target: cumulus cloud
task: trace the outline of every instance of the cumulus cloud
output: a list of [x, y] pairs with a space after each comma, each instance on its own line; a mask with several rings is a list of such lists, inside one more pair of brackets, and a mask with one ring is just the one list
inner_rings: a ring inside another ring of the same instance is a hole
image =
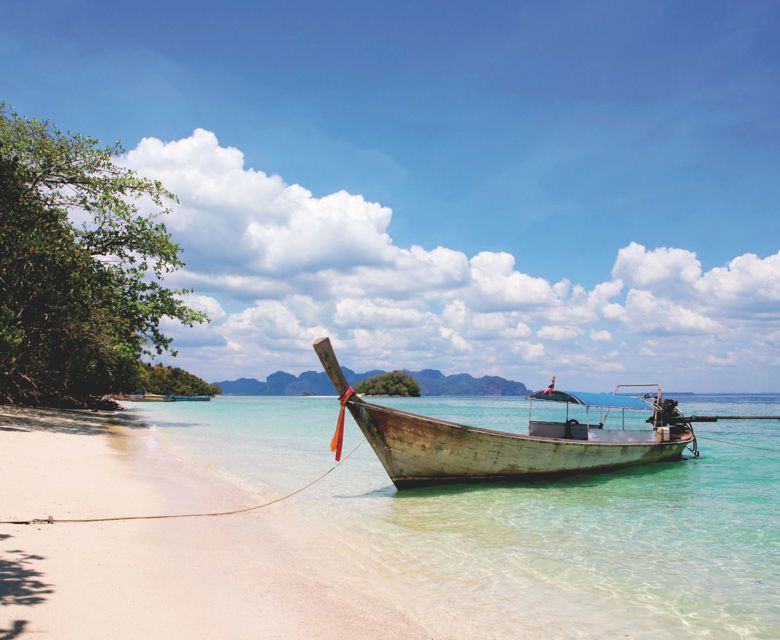
[[696, 288], [710, 304], [750, 310], [780, 312], [780, 252], [763, 259], [750, 253], [734, 258], [724, 267], [715, 268], [704, 274], [700, 280], [695, 283]]
[[456, 332], [450, 328], [444, 327], [440, 327], [439, 330], [440, 335], [447, 340], [457, 349], [461, 351], [472, 351], [473, 349], [472, 345]]
[[611, 317], [615, 317], [625, 324], [630, 331], [645, 333], [656, 333], [680, 335], [707, 334], [717, 333], [724, 330], [723, 325], [703, 314], [666, 299], [659, 298], [647, 291], [632, 289], [628, 292], [625, 304], [620, 313], [615, 312]]
[[514, 270], [515, 260], [510, 253], [482, 252], [471, 258], [470, 262], [473, 285], [471, 298], [474, 308], [484, 311], [514, 310], [520, 307], [535, 306], [556, 301], [556, 295], [550, 283], [545, 279], [528, 275]]
[[542, 359], [545, 355], [545, 346], [539, 343], [534, 343], [526, 341], [512, 342], [510, 348], [513, 354], [517, 354], [523, 361], [534, 361]]
[[581, 334], [581, 331], [575, 327], [568, 327], [551, 325], [547, 325], [540, 328], [537, 332], [537, 336], [543, 339], [558, 341], [567, 340], [571, 340], [577, 337]]
[[432, 318], [432, 314], [427, 313], [409, 306], [401, 306], [385, 300], [378, 300], [346, 298], [337, 301], [334, 319], [337, 325], [349, 327], [374, 327], [378, 328], [391, 327], [417, 327]]
[[724, 266], [704, 271], [696, 254], [687, 250], [663, 247], [650, 250], [633, 241], [626, 247], [620, 249], [611, 274], [625, 281], [634, 289], [649, 291], [657, 295], [684, 297], [701, 307], [742, 312], [780, 312], [780, 252], [765, 258], [749, 253], [736, 257]]
[[612, 336], [610, 332], [606, 330], [602, 330], [590, 329], [590, 339], [595, 342], [609, 342], [612, 340]]
[[273, 344], [282, 344], [291, 342], [295, 344], [305, 344], [308, 348], [313, 339], [327, 330], [321, 325], [304, 326], [299, 320], [291, 308], [282, 301], [268, 300], [257, 300], [254, 305], [239, 312], [230, 315], [221, 326], [226, 335], [234, 342], [240, 342], [242, 338], [248, 338], [258, 343]]
[[740, 361], [735, 354], [750, 349], [764, 364], [780, 361], [780, 341], [771, 339], [780, 329], [780, 253], [762, 258], [752, 254], [739, 255], [725, 265], [705, 271], [696, 253], [675, 247], [648, 248], [634, 241], [618, 250], [611, 273], [589, 289], [567, 277], [554, 282], [519, 267], [515, 257], [508, 252], [482, 251], [470, 256], [449, 247], [397, 246], [391, 236], [392, 209], [343, 190], [317, 197], [304, 187], [247, 166], [241, 150], [221, 145], [214, 133], [197, 128], [189, 137], [168, 142], [146, 137], [119, 162], [163, 183], [180, 198], [167, 225], [182, 247], [189, 266], [170, 277], [172, 286], [197, 289], [184, 300], [213, 318], [210, 325], [189, 330], [167, 320], [165, 326], [182, 349], [183, 358], [206, 376], [266, 375], [276, 368], [316, 367], [310, 346], [313, 338], [328, 334], [353, 366], [396, 368], [440, 367], [446, 371], [513, 375], [536, 387], [544, 383], [552, 365], [594, 384], [601, 374], [629, 373], [636, 362], [647, 362], [670, 347], [656, 342], [675, 340], [676, 372], [705, 361], [720, 367]]
[[681, 249], [663, 247], [648, 251], [644, 246], [632, 241], [628, 246], [620, 249], [612, 271], [613, 277], [621, 279], [636, 287], [641, 288], [679, 282], [690, 284], [698, 280], [701, 275], [701, 265], [697, 258], [695, 253]]
[[622, 363], [607, 359], [603, 357], [596, 357], [586, 354], [569, 354], [559, 358], [557, 364], [566, 370], [571, 371], [577, 371], [583, 369], [604, 373], [616, 373], [623, 372], [627, 369]]
[[181, 296], [182, 301], [190, 307], [196, 310], [207, 314], [212, 321], [220, 321], [226, 317], [226, 313], [219, 302], [214, 298], [209, 296], [192, 293], [188, 293]]
[[343, 191], [318, 198], [300, 185], [288, 185], [279, 177], [244, 167], [244, 156], [238, 149], [221, 147], [215, 134], [197, 128], [189, 138], [166, 143], [154, 138], [145, 138], [126, 156], [125, 163], [142, 174], [159, 178], [171, 190], [183, 197], [170, 223], [171, 229], [187, 237], [189, 248], [198, 252], [201, 258], [218, 265], [247, 268], [261, 273], [284, 274], [327, 268], [345, 268], [369, 264], [385, 264], [392, 261], [394, 252], [387, 230], [392, 214], [390, 209]]

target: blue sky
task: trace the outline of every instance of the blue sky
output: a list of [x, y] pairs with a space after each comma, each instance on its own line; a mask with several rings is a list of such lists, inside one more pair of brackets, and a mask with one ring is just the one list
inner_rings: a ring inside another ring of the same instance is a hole
[[[765, 262], [780, 250], [780, 43], [780, 7], [774, 2], [654, 2], [181, 3], [11, 2], [0, 25], [0, 96], [22, 114], [51, 118], [64, 128], [122, 141], [133, 150], [144, 137], [167, 142], [190, 139], [198, 127], [215, 135], [217, 147], [241, 150], [243, 170], [253, 169], [308, 189], [315, 200], [342, 190], [393, 211], [387, 223], [372, 217], [369, 232], [389, 235], [394, 250], [446, 248], [471, 260], [480, 253], [511, 254], [515, 272], [553, 285], [563, 280], [591, 292], [600, 284], [621, 278], [623, 289], [613, 301], [625, 310], [540, 316], [539, 300], [505, 295], [503, 301], [476, 296], [474, 268], [451, 286], [387, 294], [366, 289], [323, 300], [310, 290], [335, 263], [306, 260], [295, 267], [268, 259], [242, 274], [267, 280], [256, 297], [240, 295], [222, 282], [190, 279], [226, 313], [225, 319], [273, 301], [295, 316], [303, 334], [318, 327], [341, 336], [342, 347], [374, 359], [391, 358], [388, 346], [371, 351], [359, 330], [382, 330], [382, 321], [349, 324], [346, 299], [389, 308], [391, 298], [438, 319], [432, 331], [462, 353], [423, 349], [383, 314], [404, 362], [373, 362], [414, 368], [418, 364], [518, 376], [532, 386], [558, 368], [586, 387], [635, 372], [631, 365], [639, 356], [688, 345], [695, 330], [698, 354], [712, 366], [696, 367], [693, 354], [674, 386], [734, 388], [757, 352], [767, 356], [761, 365], [750, 365], [760, 388], [777, 389], [779, 354], [751, 341], [751, 335], [774, 336], [780, 327], [775, 261]], [[282, 339], [262, 352], [264, 365], [216, 354], [220, 344], [242, 344], [227, 332], [202, 338], [182, 337], [182, 360], [208, 376], [263, 375], [274, 367], [307, 368], [303, 348]], [[180, 220], [176, 225], [192, 272], [240, 276], [241, 268], [205, 251]], [[684, 305], [670, 315], [704, 314], [686, 325], [644, 322], [643, 305], [657, 309], [659, 300]], [[516, 321], [527, 326], [514, 336], [530, 344], [514, 361], [503, 360], [500, 332]], [[252, 223], [209, 207], [209, 213], [244, 238]], [[452, 321], [452, 304], [460, 299], [470, 312], [506, 316]], [[712, 272], [747, 253], [759, 259], [743, 271]], [[198, 208], [183, 179], [172, 174], [185, 210]], [[309, 318], [297, 307], [303, 295], [324, 306]], [[367, 265], [349, 259], [335, 267], [346, 278]], [[493, 342], [473, 329], [479, 323], [497, 328]], [[573, 299], [559, 288], [555, 304], [574, 309]], [[203, 349], [211, 349], [212, 368], [203, 369]], [[144, 159], [167, 176], [171, 172], [146, 154]], [[696, 262], [700, 277], [679, 276]], [[593, 377], [593, 362], [612, 363]], [[271, 251], [269, 244], [250, 243], [254, 251]], [[645, 268], [657, 269], [654, 278], [639, 274]], [[308, 268], [309, 284], [296, 280]]]

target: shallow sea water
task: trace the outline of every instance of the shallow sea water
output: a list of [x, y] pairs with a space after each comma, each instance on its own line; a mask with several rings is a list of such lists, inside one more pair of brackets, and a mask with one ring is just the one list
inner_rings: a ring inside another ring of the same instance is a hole
[[[342, 545], [371, 585], [425, 627], [436, 638], [780, 638], [780, 422], [729, 421], [697, 426], [701, 458], [659, 464], [611, 473], [508, 485], [471, 485], [396, 491], [367, 443], [327, 478], [294, 498], [295, 507]], [[177, 454], [270, 498], [293, 491], [332, 466], [329, 446], [339, 407], [335, 398], [223, 397], [208, 403], [134, 403], [129, 410], [154, 426], [152, 433]], [[528, 403], [524, 398], [430, 398], [380, 399], [377, 403], [464, 423], [517, 432], [527, 431]], [[680, 405], [687, 415], [726, 414], [780, 415], [780, 396], [680, 396]], [[344, 453], [364, 440], [348, 413]], [[739, 447], [726, 442], [748, 444], [762, 449]], [[354, 586], [358, 592], [366, 583], [358, 579]]]

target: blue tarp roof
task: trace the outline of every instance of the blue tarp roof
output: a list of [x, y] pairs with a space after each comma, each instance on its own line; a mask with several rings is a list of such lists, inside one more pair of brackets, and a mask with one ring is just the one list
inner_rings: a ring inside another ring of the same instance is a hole
[[570, 402], [583, 405], [604, 407], [647, 410], [652, 408], [650, 402], [641, 398], [625, 395], [619, 395], [604, 393], [581, 392], [577, 391], [564, 391], [557, 390], [545, 395], [543, 391], [537, 392], [528, 397], [537, 400], [542, 400], [556, 402]]

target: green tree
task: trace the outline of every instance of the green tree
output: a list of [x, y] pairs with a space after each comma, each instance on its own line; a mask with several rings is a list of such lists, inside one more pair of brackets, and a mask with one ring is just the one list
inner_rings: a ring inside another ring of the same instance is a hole
[[405, 396], [420, 397], [420, 390], [418, 384], [412, 377], [401, 371], [394, 371], [369, 378], [358, 384], [355, 388], [356, 392], [368, 395]]
[[[140, 355], [171, 351], [171, 339], [160, 331], [160, 320], [167, 315], [189, 325], [207, 320], [206, 316], [187, 307], [179, 296], [185, 291], [170, 289], [163, 285], [163, 277], [183, 265], [179, 248], [158, 218], [170, 211], [167, 202], [174, 198], [159, 182], [144, 178], [114, 163], [123, 150], [119, 144], [101, 148], [97, 140], [76, 134], [65, 134], [49, 123], [23, 118], [0, 105], [0, 401], [33, 404], [84, 404], [90, 396], [115, 391], [134, 384]], [[139, 201], [152, 207], [152, 213], [139, 212]]]
[[144, 362], [139, 368], [139, 373], [136, 385], [136, 391], [156, 394], [185, 396], [216, 395], [222, 392], [218, 386], [209, 384], [202, 379], [178, 367], [164, 366], [162, 364], [152, 365]]

